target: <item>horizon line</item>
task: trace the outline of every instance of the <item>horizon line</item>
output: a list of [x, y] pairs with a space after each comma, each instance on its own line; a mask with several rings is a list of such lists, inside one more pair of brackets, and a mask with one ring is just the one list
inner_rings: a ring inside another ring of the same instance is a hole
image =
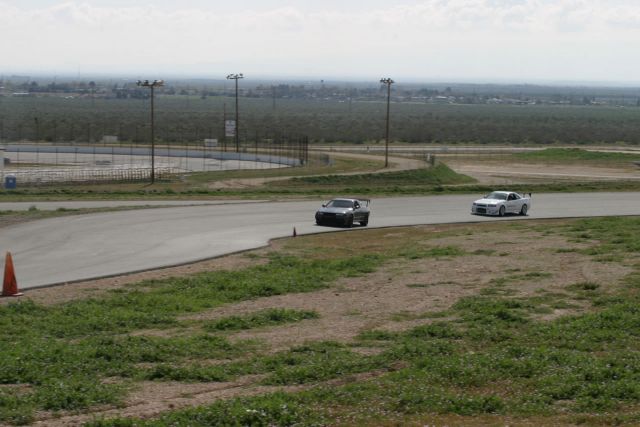
[[[531, 78], [527, 79], [503, 77], [419, 77], [401, 76], [394, 78], [397, 85], [408, 84], [464, 84], [473, 85], [526, 86], [613, 87], [627, 88], [640, 87], [640, 81], [628, 80], [567, 79], [563, 78], [552, 79], [548, 78]], [[158, 73], [120, 71], [116, 72], [50, 72], [30, 70], [16, 71], [0, 72], [0, 79], [23, 78], [41, 78], [85, 80], [101, 78], [121, 79], [134, 81], [147, 75]], [[340, 76], [330, 75], [326, 76], [314, 75], [277, 75], [269, 73], [261, 73], [252, 78], [250, 73], [247, 80], [253, 80], [257, 82], [272, 81], [286, 82], [315, 81], [319, 83], [367, 83], [378, 84], [379, 78], [365, 76]], [[227, 78], [222, 73], [219, 78], [212, 74], [174, 71], [159, 75], [162, 79], [193, 80], [223, 81]]]

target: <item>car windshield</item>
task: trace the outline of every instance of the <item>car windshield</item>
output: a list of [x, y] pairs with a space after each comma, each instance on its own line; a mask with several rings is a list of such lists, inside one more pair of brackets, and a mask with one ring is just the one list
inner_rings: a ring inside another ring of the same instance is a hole
[[353, 202], [349, 200], [331, 200], [327, 205], [327, 207], [344, 208], [349, 208], [353, 207]]
[[492, 192], [485, 198], [490, 199], [505, 200], [507, 199], [507, 195], [506, 193]]

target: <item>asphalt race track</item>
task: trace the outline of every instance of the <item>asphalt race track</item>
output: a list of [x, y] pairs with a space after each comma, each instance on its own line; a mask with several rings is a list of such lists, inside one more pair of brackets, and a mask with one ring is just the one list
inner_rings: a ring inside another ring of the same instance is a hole
[[[30, 222], [0, 229], [0, 267], [4, 270], [4, 251], [12, 252], [19, 288], [23, 289], [186, 263], [265, 245], [271, 238], [291, 236], [295, 226], [297, 234], [339, 231], [343, 232], [348, 230], [314, 225], [314, 212], [322, 204], [322, 200], [297, 202], [237, 202], [141, 209], [68, 216]], [[471, 202], [482, 195], [413, 197], [373, 199], [369, 228], [406, 225], [593, 216], [640, 215], [640, 192], [619, 193], [534, 194], [529, 217], [509, 216], [502, 218], [473, 216], [469, 214]], [[27, 203], [42, 208], [69, 207], [65, 202]], [[10, 209], [8, 204], [0, 203], [0, 210]], [[145, 205], [145, 202], [133, 201], [129, 205]], [[109, 206], [110, 202], [103, 202], [102, 206]], [[363, 229], [357, 226], [353, 230]]]

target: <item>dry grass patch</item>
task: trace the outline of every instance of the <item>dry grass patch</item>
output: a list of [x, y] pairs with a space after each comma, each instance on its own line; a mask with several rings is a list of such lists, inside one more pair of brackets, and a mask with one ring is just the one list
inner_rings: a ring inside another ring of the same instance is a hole
[[[528, 228], [514, 230], [492, 225], [479, 225], [476, 234], [469, 234], [469, 228], [428, 226], [393, 229], [366, 230], [346, 248], [342, 233], [319, 235], [278, 241], [272, 249], [292, 254], [303, 254], [318, 257], [354, 255], [363, 251], [382, 253], [396, 251], [406, 246], [461, 247], [467, 255], [413, 260], [396, 259], [385, 264], [373, 273], [361, 277], [339, 279], [331, 288], [304, 294], [287, 294], [232, 304], [182, 318], [201, 321], [251, 313], [264, 309], [284, 307], [299, 310], [315, 310], [320, 319], [311, 319], [296, 323], [240, 332], [230, 335], [237, 340], [257, 339], [267, 344], [273, 352], [310, 341], [328, 340], [349, 343], [363, 331], [374, 329], [393, 331], [401, 331], [432, 321], [425, 314], [446, 311], [462, 297], [478, 294], [498, 283], [503, 293], [522, 298], [566, 292], [567, 287], [579, 282], [596, 282], [614, 286], [633, 270], [616, 263], [599, 263], [577, 252], [555, 253], [556, 248], [582, 249], [587, 245], [574, 243], [559, 235], [544, 236]], [[547, 320], [589, 308], [588, 303], [574, 300], [571, 308], [558, 308], [538, 316]], [[499, 256], [497, 252], [506, 252], [508, 256]]]

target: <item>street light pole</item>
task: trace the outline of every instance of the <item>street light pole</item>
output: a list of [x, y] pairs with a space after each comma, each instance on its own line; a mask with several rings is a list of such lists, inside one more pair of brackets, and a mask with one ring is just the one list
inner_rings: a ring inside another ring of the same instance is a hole
[[155, 80], [151, 82], [148, 80], [143, 81], [139, 80], [135, 83], [141, 87], [149, 87], [151, 92], [150, 93], [151, 108], [150, 115], [150, 131], [151, 153], [151, 172], [150, 179], [152, 185], [155, 181], [155, 145], [154, 122], [154, 91], [155, 87], [159, 87], [164, 85], [164, 80]]
[[385, 168], [389, 167], [388, 166], [388, 160], [389, 138], [389, 130], [390, 108], [390, 97], [391, 85], [395, 82], [390, 78], [382, 78], [379, 82], [387, 85], [387, 99], [386, 122], [385, 145]]
[[237, 74], [229, 74], [226, 78], [230, 80], [235, 80], [235, 138], [236, 152], [239, 152], [239, 110], [238, 105], [239, 107], [238, 100], [238, 80], [244, 78], [243, 73]]

